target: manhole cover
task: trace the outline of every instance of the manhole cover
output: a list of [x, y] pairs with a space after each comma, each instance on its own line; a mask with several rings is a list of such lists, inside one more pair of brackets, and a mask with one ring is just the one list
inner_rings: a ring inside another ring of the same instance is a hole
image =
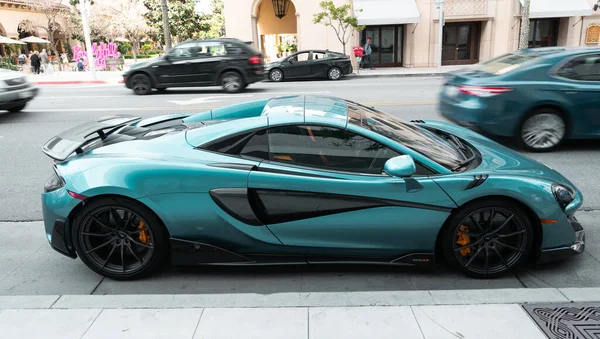
[[551, 339], [596, 339], [600, 338], [600, 303], [590, 304], [570, 303], [568, 304], [555, 304], [521, 305], [525, 310], [537, 324], [544, 333]]

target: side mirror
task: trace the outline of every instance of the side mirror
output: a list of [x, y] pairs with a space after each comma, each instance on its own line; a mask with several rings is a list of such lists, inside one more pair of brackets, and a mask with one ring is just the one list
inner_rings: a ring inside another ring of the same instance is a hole
[[292, 58], [288, 58], [290, 59], [287, 59], [287, 62], [291, 64], [293, 64], [293, 62], [294, 62]]
[[413, 159], [408, 155], [402, 155], [392, 158], [388, 159], [384, 165], [383, 171], [387, 174], [394, 177], [401, 177], [403, 178], [410, 177], [416, 173], [416, 167]]

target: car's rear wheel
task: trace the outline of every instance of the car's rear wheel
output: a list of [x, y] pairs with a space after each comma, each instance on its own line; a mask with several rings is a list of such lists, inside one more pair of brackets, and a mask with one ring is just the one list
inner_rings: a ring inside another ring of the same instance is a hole
[[337, 67], [332, 67], [328, 72], [328, 78], [331, 80], [339, 80], [342, 76], [342, 74], [341, 70]]
[[146, 207], [134, 201], [128, 199], [111, 197], [98, 199], [86, 204], [74, 220], [71, 233], [75, 249], [82, 261], [91, 269], [101, 275], [118, 280], [136, 279], [153, 273], [162, 267], [168, 254], [166, 233], [159, 219]]
[[146, 95], [150, 93], [152, 89], [152, 84], [150, 79], [147, 75], [140, 73], [133, 75], [130, 81], [131, 81], [131, 87], [136, 95]]
[[221, 78], [221, 85], [224, 91], [228, 93], [236, 93], [242, 91], [245, 87], [244, 81], [241, 75], [237, 72], [226, 72]]
[[12, 113], [16, 113], [22, 111], [26, 106], [26, 104], [22, 104], [17, 106], [9, 108], [8, 111]]
[[283, 81], [283, 72], [279, 69], [274, 69], [270, 71], [269, 76], [270, 80], [274, 82], [279, 82]]
[[566, 124], [561, 114], [555, 110], [548, 108], [544, 108], [527, 117], [523, 122], [520, 129], [519, 138], [522, 145], [529, 150], [539, 152], [550, 151], [558, 147], [563, 141], [566, 135]]
[[493, 278], [502, 275], [515, 269], [525, 261], [532, 247], [534, 236], [532, 225], [525, 212], [517, 205], [509, 201], [496, 199], [487, 201], [480, 201], [467, 205], [451, 216], [442, 235], [442, 246], [444, 254], [449, 263], [468, 275], [477, 278]]

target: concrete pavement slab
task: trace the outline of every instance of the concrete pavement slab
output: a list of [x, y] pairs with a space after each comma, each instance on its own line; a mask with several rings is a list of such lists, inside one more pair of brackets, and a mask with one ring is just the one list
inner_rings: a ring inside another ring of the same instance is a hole
[[80, 339], [102, 310], [97, 309], [79, 310], [19, 310], [0, 310], [0, 337], [4, 339], [31, 339], [35, 338], [52, 339]]
[[244, 309], [205, 309], [200, 320], [194, 339], [209, 339], [233, 338], [256, 339], [306, 339], [308, 336], [309, 325], [308, 320], [308, 309], [304, 308], [279, 308], [275, 309], [265, 308], [248, 308]]
[[16, 296], [0, 296], [0, 309], [41, 309], [50, 308], [60, 297], [60, 295], [18, 295]]
[[[0, 224], [0, 258], [0, 282], [5, 279], [20, 266], [25, 262], [38, 250], [44, 245], [43, 238], [43, 234], [40, 238], [40, 232], [44, 232], [40, 229], [41, 223], [37, 222], [11, 222]], [[1, 206], [6, 206], [2, 204]], [[24, 241], [26, 239], [29, 241]]]
[[121, 338], [160, 339], [188, 339], [192, 338], [202, 314], [203, 310], [199, 309], [157, 310], [148, 309], [144, 310], [105, 310], [101, 313], [82, 338], [83, 339], [117, 339]]
[[313, 308], [309, 309], [309, 339], [354, 339], [374, 338], [381, 339], [423, 339], [423, 336], [413, 313], [410, 307], [353, 307], [351, 308]]
[[562, 288], [558, 290], [565, 296], [565, 297], [574, 302], [586, 302], [595, 301], [600, 302], [600, 288]]
[[468, 338], [487, 339], [512, 338], [535, 339], [547, 339], [522, 308], [514, 304], [507, 305], [480, 305], [416, 306], [412, 307], [416, 318], [423, 333], [425, 339], [447, 339]]

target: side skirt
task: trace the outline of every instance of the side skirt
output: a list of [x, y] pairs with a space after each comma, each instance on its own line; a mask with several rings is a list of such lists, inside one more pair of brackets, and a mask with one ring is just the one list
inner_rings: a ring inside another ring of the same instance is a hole
[[254, 266], [277, 265], [303, 265], [326, 264], [358, 264], [381, 265], [404, 266], [434, 267], [435, 263], [433, 253], [419, 253], [409, 254], [392, 260], [380, 258], [375, 259], [371, 258], [347, 257], [308, 257], [297, 255], [250, 254], [243, 255], [215, 246], [209, 244], [173, 238], [171, 238], [171, 264], [175, 266], [189, 266], [206, 265], [229, 266]]

